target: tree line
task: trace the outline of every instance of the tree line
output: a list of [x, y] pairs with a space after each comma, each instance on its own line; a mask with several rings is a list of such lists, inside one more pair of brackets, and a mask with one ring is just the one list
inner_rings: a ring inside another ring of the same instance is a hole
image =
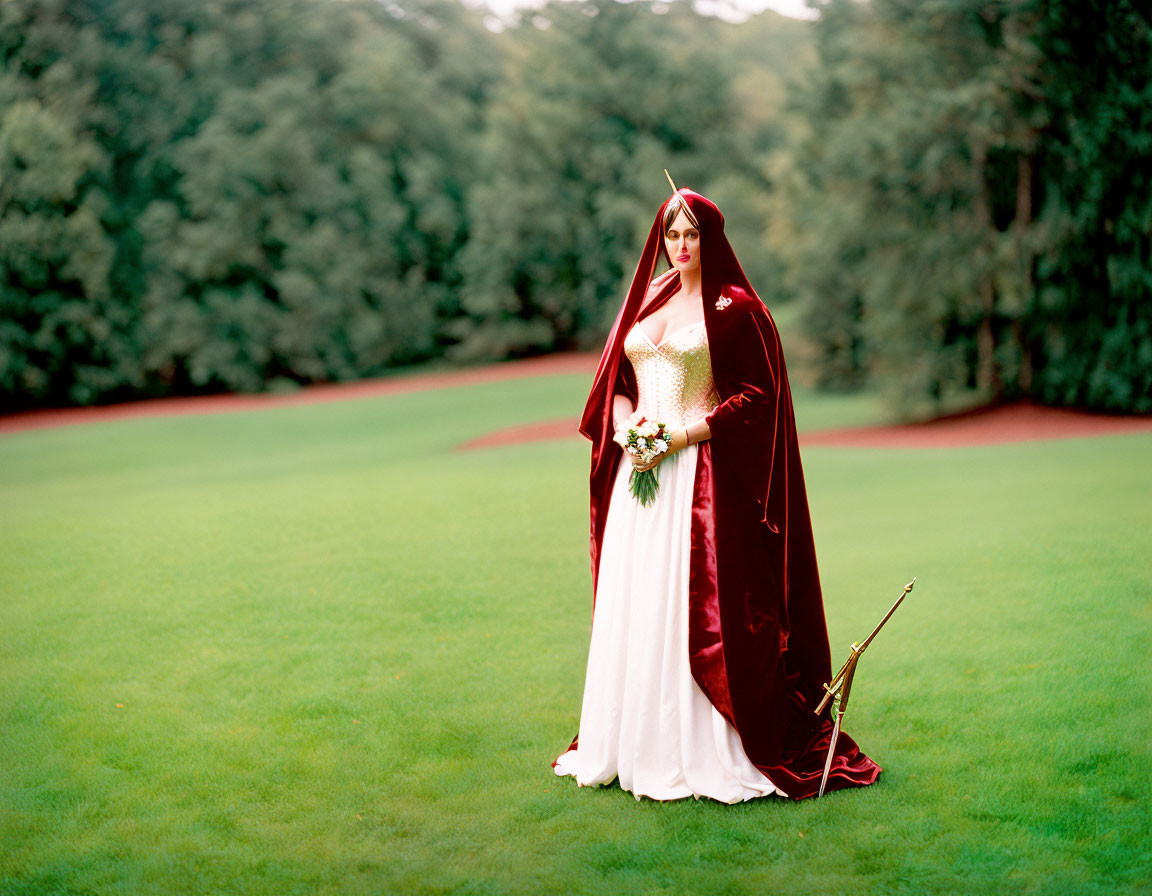
[[830, 0], [814, 30], [818, 57], [809, 86], [795, 95], [796, 115], [808, 128], [793, 154], [789, 188], [779, 191], [781, 214], [798, 223], [804, 238], [791, 259], [790, 289], [804, 304], [809, 333], [817, 343], [821, 380], [837, 387], [878, 380], [909, 411], [937, 409], [962, 400], [1030, 397], [1043, 403], [1122, 411], [1152, 412], [1152, 24], [1146, 6], [1131, 0], [1009, 0], [1000, 3], [965, 0]]
[[3, 0], [0, 13], [0, 403], [3, 409], [355, 379], [438, 358], [472, 362], [600, 346], [656, 207], [667, 193], [661, 169], [718, 201], [751, 279], [768, 303], [802, 302], [821, 382], [840, 387], [882, 381], [899, 402], [942, 405], [957, 395], [1030, 395], [1051, 403], [1152, 410], [1152, 328], [1148, 316], [1150, 223], [1149, 150], [1149, 23], [1129, 3], [834, 0], [812, 24], [764, 13], [739, 26], [699, 15], [686, 3], [557, 2], [503, 29], [453, 0]]

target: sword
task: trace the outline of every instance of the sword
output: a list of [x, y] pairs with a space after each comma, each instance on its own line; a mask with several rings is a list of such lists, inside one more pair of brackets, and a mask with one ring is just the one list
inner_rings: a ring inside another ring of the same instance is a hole
[[890, 609], [862, 644], [852, 643], [850, 655], [832, 681], [823, 686], [826, 693], [814, 711], [818, 716], [833, 699], [837, 700], [833, 729], [819, 790], [818, 797], [822, 797], [825, 791], [844, 714], [849, 700], [852, 681], [859, 658], [901, 603], [905, 596], [914, 588], [915, 577], [904, 587], [902, 592]]

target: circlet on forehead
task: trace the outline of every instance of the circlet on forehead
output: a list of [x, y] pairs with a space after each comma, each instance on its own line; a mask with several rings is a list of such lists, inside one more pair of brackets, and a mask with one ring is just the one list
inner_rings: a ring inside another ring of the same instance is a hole
[[673, 198], [677, 199], [686, 216], [694, 227], [700, 229], [699, 223], [689, 206], [685, 198], [681, 196], [667, 169], [663, 170], [673, 191]]

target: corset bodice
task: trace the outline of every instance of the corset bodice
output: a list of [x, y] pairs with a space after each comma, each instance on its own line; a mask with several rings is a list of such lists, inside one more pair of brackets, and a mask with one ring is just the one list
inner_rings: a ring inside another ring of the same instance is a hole
[[701, 322], [666, 332], [659, 346], [654, 345], [639, 323], [634, 325], [625, 340], [624, 350], [636, 373], [638, 392], [637, 408], [656, 421], [677, 428], [704, 416], [717, 406], [719, 399], [714, 386], [705, 324]]

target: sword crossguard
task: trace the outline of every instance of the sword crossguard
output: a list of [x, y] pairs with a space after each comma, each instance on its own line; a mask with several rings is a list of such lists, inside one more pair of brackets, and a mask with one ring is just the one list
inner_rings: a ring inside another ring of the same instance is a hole
[[842, 678], [838, 677], [831, 683], [825, 683], [822, 686], [826, 693], [819, 704], [814, 711], [815, 714], [819, 715], [827, 705], [841, 693], [843, 682]]

